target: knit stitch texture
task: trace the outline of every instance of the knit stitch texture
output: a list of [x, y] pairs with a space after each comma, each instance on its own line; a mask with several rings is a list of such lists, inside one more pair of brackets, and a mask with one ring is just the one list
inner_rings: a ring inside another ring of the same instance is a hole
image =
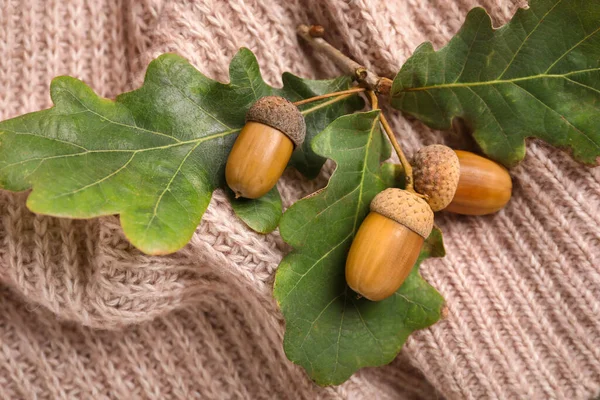
[[[351, 399], [510, 399], [588, 399], [600, 393], [600, 168], [582, 168], [564, 152], [531, 140], [525, 162], [513, 169], [514, 195], [506, 209], [493, 216], [469, 217], [441, 214], [435, 220], [445, 233], [447, 258], [426, 260], [421, 274], [446, 297], [449, 312], [446, 319], [411, 336], [399, 357], [387, 367], [363, 369], [340, 387], [317, 388], [299, 367], [286, 360], [282, 347], [284, 323], [271, 294], [274, 271], [288, 249], [277, 232], [265, 236], [251, 232], [234, 215], [223, 194], [218, 190], [190, 243], [183, 250], [163, 258], [143, 255], [125, 240], [116, 215], [83, 222], [34, 215], [25, 208], [26, 194], [0, 193], [0, 398], [5, 399], [305, 399], [324, 398]], [[284, 70], [313, 79], [339, 75], [328, 59], [312, 54], [294, 35], [298, 23], [318, 23], [326, 27], [328, 40], [380, 75], [392, 77], [417, 46], [428, 39], [439, 49], [459, 30], [469, 9], [479, 4], [488, 9], [497, 25], [506, 22], [524, 0], [348, 0], [109, 0], [81, 1], [0, 0], [0, 120], [51, 106], [48, 89], [52, 77], [67, 74], [82, 79], [101, 95], [110, 98], [140, 85], [147, 63], [162, 52], [178, 52], [211, 78], [226, 80], [229, 60], [242, 45], [255, 52], [266, 81], [279, 86]], [[409, 155], [425, 144], [441, 143], [469, 148], [473, 144], [464, 136], [433, 131], [390, 110], [385, 110]], [[329, 161], [318, 179], [310, 181], [289, 170], [279, 184], [285, 206], [323, 186], [333, 167]]]

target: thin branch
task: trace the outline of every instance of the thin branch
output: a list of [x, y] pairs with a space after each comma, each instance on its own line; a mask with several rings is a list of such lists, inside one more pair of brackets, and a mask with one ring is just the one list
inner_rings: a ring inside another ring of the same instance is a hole
[[[350, 75], [362, 86], [377, 93], [388, 95], [391, 88], [391, 80], [387, 78], [379, 76], [345, 55], [344, 54], [318, 35], [314, 36], [315, 26], [310, 27], [306, 25], [299, 25], [297, 29], [298, 35], [304, 39], [310, 46], [316, 50], [324, 53], [335, 62], [338, 67], [342, 69], [345, 73]], [[322, 29], [317, 30], [322, 33]]]
[[[413, 174], [412, 167], [405, 155], [394, 134], [389, 123], [382, 111], [380, 113], [379, 117], [382, 126], [391, 143], [399, 158], [401, 164], [404, 170], [406, 187], [404, 188], [407, 190], [414, 193], [413, 180]], [[372, 91], [367, 91], [373, 109], [378, 109], [378, 100], [376, 94]]]
[[316, 96], [302, 100], [292, 103], [297, 106], [303, 105], [309, 103], [327, 98], [363, 92], [367, 89], [359, 87], [346, 90], [330, 93], [325, 94]]

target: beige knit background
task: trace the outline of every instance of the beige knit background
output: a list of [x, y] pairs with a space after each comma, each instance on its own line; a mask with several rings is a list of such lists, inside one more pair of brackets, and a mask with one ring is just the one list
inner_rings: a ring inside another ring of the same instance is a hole
[[[507, 208], [494, 216], [473, 218], [439, 214], [436, 219], [446, 235], [447, 258], [424, 262], [422, 275], [446, 297], [450, 313], [447, 319], [412, 336], [399, 357], [387, 367], [363, 369], [340, 387], [321, 389], [312, 384], [301, 369], [287, 361], [282, 351], [283, 322], [270, 293], [274, 272], [287, 249], [277, 232], [264, 236], [249, 231], [234, 216], [222, 193], [217, 192], [190, 244], [174, 255], [150, 258], [133, 249], [123, 237], [117, 216], [79, 222], [32, 215], [24, 205], [26, 194], [0, 193], [0, 399], [185, 399], [196, 398], [299, 399], [303, 398], [386, 399], [472, 398], [587, 399], [600, 393], [600, 169], [582, 168], [560, 151], [533, 141], [525, 161], [512, 171], [515, 195]], [[327, 60], [309, 55], [295, 37], [295, 26], [303, 21], [324, 24], [330, 41], [381, 75], [392, 76], [420, 43], [430, 39], [438, 49], [459, 29], [469, 9], [478, 4], [488, 9], [497, 25], [506, 21], [525, 0], [273, 0], [96, 0], [84, 1], [0, 0], [0, 120], [51, 106], [47, 88], [52, 77], [65, 73], [82, 79], [103, 96], [112, 97], [141, 83], [146, 64], [161, 52], [174, 51], [188, 58], [197, 68], [215, 79], [226, 80], [229, 60], [242, 45], [254, 50], [267, 81], [277, 86], [284, 71], [312, 78], [333, 77], [337, 72]], [[442, 142], [468, 147], [470, 141], [452, 134], [432, 131], [389, 111], [394, 126], [409, 154], [422, 145]], [[319, 179], [310, 183], [291, 170], [279, 185], [287, 205], [324, 184], [331, 164]]]

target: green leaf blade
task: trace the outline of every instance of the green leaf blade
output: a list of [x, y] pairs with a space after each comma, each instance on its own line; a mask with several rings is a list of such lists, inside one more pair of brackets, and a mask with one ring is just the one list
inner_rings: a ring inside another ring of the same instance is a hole
[[[311, 378], [321, 385], [340, 384], [361, 367], [387, 364], [396, 356], [410, 332], [430, 325], [439, 319], [443, 298], [419, 276], [416, 267], [396, 295], [377, 303], [357, 298], [345, 283], [345, 260], [355, 233], [369, 210], [370, 201], [379, 191], [394, 185], [395, 169], [381, 163], [390, 156], [390, 147], [379, 127], [379, 110], [339, 118], [326, 128], [313, 142], [314, 151], [336, 161], [336, 168], [327, 187], [313, 196], [297, 202], [286, 211], [280, 225], [280, 231], [284, 240], [296, 248], [282, 260], [276, 275], [274, 295], [286, 319], [284, 346], [288, 358], [304, 367]], [[433, 243], [425, 246], [421, 258], [440, 254], [441, 235], [432, 235]]]
[[266, 234], [276, 229], [279, 224], [282, 214], [283, 207], [281, 197], [276, 187], [260, 198], [256, 199], [248, 199], [240, 198], [236, 199], [234, 193], [230, 190], [227, 191], [232, 207], [237, 215], [252, 229], [257, 232]]
[[[310, 179], [315, 178], [321, 170], [326, 158], [312, 151], [311, 144], [314, 137], [325, 129], [327, 125], [341, 115], [348, 114], [363, 108], [364, 104], [359, 96], [349, 96], [348, 98], [338, 99], [340, 98], [327, 99], [300, 106], [301, 111], [305, 118], [307, 132], [304, 144], [294, 151], [290, 164]], [[306, 80], [287, 73], [283, 75], [284, 86], [281, 93], [285, 97], [292, 100], [298, 100], [323, 94], [345, 90], [350, 87], [352, 80], [345, 76], [329, 80]]]
[[[229, 151], [245, 122], [246, 111], [260, 97], [275, 94], [297, 99], [321, 90], [328, 91], [333, 87], [348, 88], [349, 79], [304, 82], [298, 77], [289, 88], [277, 89], [268, 86], [262, 79], [256, 58], [248, 49], [241, 49], [230, 64], [230, 83], [225, 84], [210, 79], [199, 72], [182, 57], [172, 54], [162, 55], [150, 63], [142, 88], [119, 95], [114, 102], [100, 97], [81, 81], [70, 77], [59, 77], [53, 80], [50, 91], [55, 107], [0, 122], [0, 187], [17, 192], [33, 188], [27, 204], [33, 212], [63, 217], [88, 218], [120, 213], [124, 233], [135, 246], [148, 254], [164, 254], [176, 251], [188, 242], [208, 205], [214, 189], [226, 186], [224, 170]], [[240, 217], [251, 226], [265, 233], [275, 228], [281, 214], [279, 196], [272, 193], [272, 200], [256, 201], [254, 208], [261, 218], [242, 211]], [[318, 118], [322, 125], [350, 110], [348, 105], [357, 98], [303, 110], [306, 118]], [[308, 135], [313, 138], [320, 124], [310, 124]], [[305, 94], [296, 89], [308, 88]]]
[[435, 129], [450, 129], [453, 118], [463, 118], [473, 131], [474, 137], [486, 155], [510, 167], [518, 163], [525, 156], [525, 139], [536, 136], [555, 146], [570, 149], [575, 159], [588, 164], [596, 164], [600, 156], [600, 93], [598, 81], [600, 77], [600, 3], [575, 0], [532, 0], [529, 9], [520, 9], [511, 21], [500, 29], [494, 30], [486, 11], [478, 7], [470, 12], [463, 27], [447, 46], [436, 52], [429, 43], [420, 46], [399, 72], [392, 87], [392, 106], [414, 116]]

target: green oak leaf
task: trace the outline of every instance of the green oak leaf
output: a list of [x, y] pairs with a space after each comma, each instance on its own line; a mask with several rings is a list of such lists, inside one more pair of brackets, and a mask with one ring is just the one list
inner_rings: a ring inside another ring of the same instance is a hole
[[600, 2], [596, 0], [531, 0], [529, 9], [520, 9], [509, 23], [497, 30], [493, 30], [489, 15], [481, 8], [474, 9], [468, 14], [465, 24], [447, 46], [436, 52], [430, 42], [421, 45], [398, 73], [392, 86], [391, 101], [395, 108], [414, 116], [435, 129], [450, 129], [453, 118], [462, 118], [472, 130], [475, 139], [485, 154], [507, 166], [513, 166], [525, 156], [525, 138], [537, 137], [555, 146], [572, 149], [573, 158], [588, 164], [598, 163], [600, 155]]
[[[244, 122], [246, 110], [260, 97], [275, 94], [295, 99], [349, 87], [350, 79], [344, 77], [327, 81], [305, 81], [287, 74], [283, 77], [287, 84], [281, 89], [272, 88], [263, 81], [254, 54], [242, 48], [232, 60], [230, 67], [230, 83], [224, 84], [207, 78], [181, 57], [173, 54], [165, 54], [150, 63], [142, 88], [118, 96], [114, 102], [100, 97], [81, 81], [70, 77], [54, 78], [50, 90], [55, 107], [0, 122], [0, 188], [17, 191], [33, 188], [27, 202], [28, 208], [38, 213], [71, 218], [88, 218], [111, 214], [120, 214], [122, 227], [129, 240], [142, 251], [151, 254], [163, 254], [176, 251], [188, 242], [209, 203], [213, 190], [225, 186], [224, 167], [229, 151]], [[359, 99], [343, 99], [337, 102], [311, 104], [301, 107], [306, 119], [316, 119], [321, 122], [308, 127], [308, 137], [314, 136], [321, 125], [362, 105]], [[263, 224], [262, 229], [274, 228], [281, 215], [280, 197], [271, 195], [272, 201], [254, 202], [262, 214], [272, 213], [269, 224]], [[304, 169], [312, 174], [315, 166], [307, 163]], [[241, 218], [249, 220], [249, 214], [242, 211]], [[309, 154], [306, 159], [317, 157]]]
[[[394, 177], [397, 171], [382, 162], [390, 157], [390, 147], [379, 127], [379, 110], [339, 117], [313, 140], [313, 151], [334, 160], [338, 165], [325, 189], [292, 205], [285, 213], [280, 224], [280, 231], [284, 240], [295, 248], [282, 260], [276, 275], [274, 295], [286, 320], [284, 347], [289, 359], [305, 368], [309, 376], [320, 385], [340, 384], [361, 367], [382, 365], [392, 361], [411, 332], [435, 323], [440, 317], [444, 299], [421, 278], [416, 267], [395, 295], [381, 302], [374, 302], [358, 297], [347, 285], [345, 279], [345, 260], [354, 236], [362, 221], [369, 211], [370, 200], [380, 191], [395, 184]], [[418, 262], [430, 256], [443, 256], [441, 233], [436, 230], [428, 240]]]
[[[313, 151], [311, 147], [312, 139], [338, 117], [363, 108], [364, 104], [361, 98], [357, 96], [352, 96], [343, 102], [335, 98], [323, 100], [299, 106], [304, 115], [307, 128], [306, 138], [302, 146], [295, 150], [289, 163], [310, 179], [315, 178], [320, 171], [326, 159]], [[303, 79], [285, 72], [282, 77], [284, 85], [284, 97], [294, 101], [312, 97], [316, 95], [344, 90], [349, 88], [350, 80], [347, 76], [331, 80], [311, 80]]]
[[282, 214], [282, 203], [279, 191], [274, 187], [265, 195], [257, 199], [249, 199], [241, 198], [235, 199], [235, 194], [228, 188], [227, 193], [235, 213], [253, 230], [260, 233], [268, 233], [274, 230], [279, 224]]

